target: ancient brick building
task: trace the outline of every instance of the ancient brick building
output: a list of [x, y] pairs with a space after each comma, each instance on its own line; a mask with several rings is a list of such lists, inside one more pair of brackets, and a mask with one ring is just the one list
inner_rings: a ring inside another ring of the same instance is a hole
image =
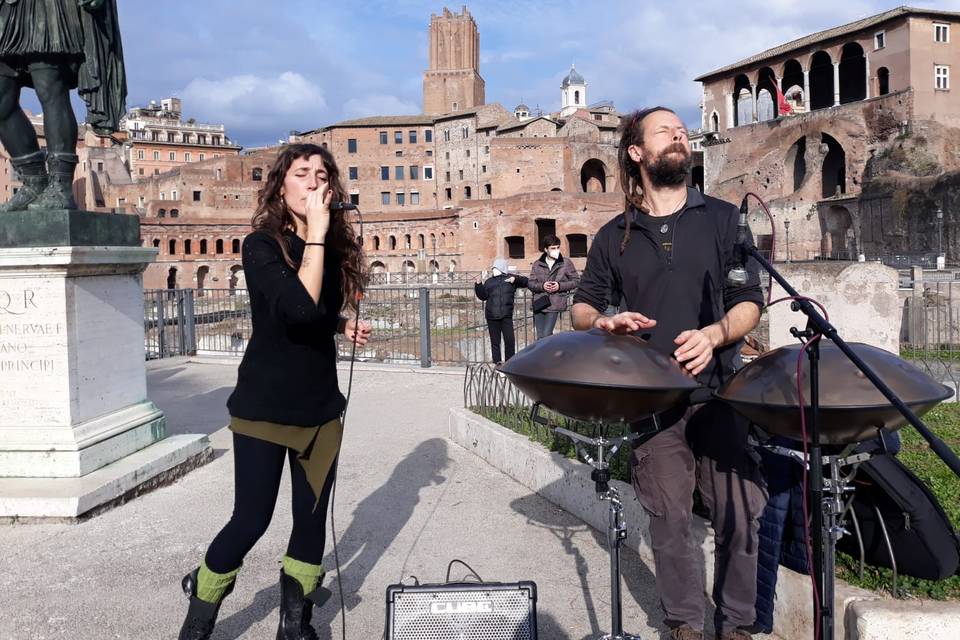
[[[956, 172], [960, 167], [960, 104], [951, 85], [950, 71], [960, 69], [960, 49], [951, 39], [960, 27], [960, 13], [900, 8], [789, 42], [696, 78], [703, 83], [703, 113], [706, 192], [736, 202], [750, 190], [764, 197], [774, 212], [778, 258], [807, 259], [820, 256], [837, 258], [937, 251], [937, 209], [944, 211], [947, 237], [956, 239], [956, 216], [960, 215], [960, 196]], [[761, 247], [771, 241], [770, 225], [766, 219], [754, 215], [751, 225]], [[793, 107], [790, 113], [781, 113], [778, 90]], [[957, 242], [949, 241], [953, 258]]]

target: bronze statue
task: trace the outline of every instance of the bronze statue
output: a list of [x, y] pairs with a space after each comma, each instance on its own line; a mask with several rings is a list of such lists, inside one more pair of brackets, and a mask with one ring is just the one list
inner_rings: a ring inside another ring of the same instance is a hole
[[[10, 201], [0, 207], [0, 212], [30, 209], [77, 209], [72, 192], [73, 175], [78, 159], [76, 152], [78, 124], [70, 102], [69, 90], [76, 89], [87, 105], [87, 121], [98, 134], [107, 135], [116, 130], [125, 109], [126, 83], [117, 13], [116, 0], [0, 0], [0, 139], [24, 185]], [[40, 149], [35, 131], [19, 104], [21, 87], [34, 87], [42, 107], [47, 145], [46, 151]]]

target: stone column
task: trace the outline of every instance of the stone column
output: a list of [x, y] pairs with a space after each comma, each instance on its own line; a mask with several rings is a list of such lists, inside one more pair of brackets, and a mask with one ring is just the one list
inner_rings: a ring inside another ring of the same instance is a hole
[[735, 127], [735, 110], [736, 106], [733, 93], [725, 93], [726, 117], [727, 123], [725, 127], [729, 129]]
[[868, 54], [864, 53], [865, 65], [865, 99], [871, 99], [871, 77], [870, 60]]
[[833, 62], [833, 77], [834, 99], [834, 106], [840, 106], [840, 81], [839, 70], [840, 62]]
[[758, 86], [756, 85], [751, 85], [752, 101], [752, 122], [754, 123], [758, 122], [758, 110], [757, 106]]
[[[779, 93], [783, 94], [784, 89], [782, 85], [782, 77], [775, 77], [776, 87]], [[780, 113], [779, 106], [779, 98], [777, 94], [771, 97], [773, 97], [775, 104], [775, 112], [778, 117], [784, 115]]]
[[810, 113], [811, 107], [810, 89], [809, 74], [809, 70], [803, 70], [804, 82], [804, 87], [803, 91], [804, 99], [804, 106], [806, 111]]

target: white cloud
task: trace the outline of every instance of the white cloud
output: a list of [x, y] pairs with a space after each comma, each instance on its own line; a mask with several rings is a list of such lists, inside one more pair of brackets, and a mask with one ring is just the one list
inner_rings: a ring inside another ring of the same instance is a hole
[[254, 75], [237, 75], [215, 80], [196, 78], [176, 94], [184, 99], [185, 108], [198, 119], [225, 124], [229, 133], [231, 128], [248, 128], [278, 121], [298, 122], [320, 120], [327, 110], [327, 102], [322, 89], [299, 73], [287, 71], [271, 78]]
[[374, 94], [348, 100], [343, 107], [344, 117], [349, 119], [383, 115], [407, 115], [421, 113], [420, 105], [400, 98], [393, 95], [378, 95]]

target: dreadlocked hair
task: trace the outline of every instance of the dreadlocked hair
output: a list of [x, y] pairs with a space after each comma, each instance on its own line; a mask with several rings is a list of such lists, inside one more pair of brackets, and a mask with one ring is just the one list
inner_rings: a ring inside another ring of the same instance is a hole
[[618, 131], [620, 138], [618, 148], [619, 181], [625, 196], [624, 207], [624, 217], [625, 227], [620, 246], [620, 254], [622, 255], [629, 242], [630, 237], [632, 210], [641, 208], [644, 200], [640, 165], [629, 156], [628, 149], [632, 146], [643, 146], [643, 122], [646, 117], [655, 112], [662, 111], [676, 113], [671, 109], [659, 106], [634, 111], [622, 119]]

